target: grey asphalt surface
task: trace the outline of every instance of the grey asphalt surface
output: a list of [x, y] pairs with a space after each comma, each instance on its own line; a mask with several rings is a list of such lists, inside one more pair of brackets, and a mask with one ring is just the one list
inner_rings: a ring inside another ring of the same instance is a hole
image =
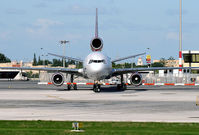
[[128, 87], [128, 90], [124, 91], [119, 91], [114, 87], [107, 86], [103, 88], [101, 93], [95, 93], [91, 90], [91, 86], [87, 87], [83, 86], [77, 87], [80, 89], [68, 91], [65, 87], [58, 87], [46, 85], [37, 85], [37, 82], [30, 81], [24, 82], [26, 81], [0, 81], [0, 120], [72, 120], [95, 121], [142, 121], [165, 122], [199, 122], [199, 106], [196, 106], [197, 98], [199, 95], [199, 86], [168, 86], [170, 87], [162, 86], [152, 86]]

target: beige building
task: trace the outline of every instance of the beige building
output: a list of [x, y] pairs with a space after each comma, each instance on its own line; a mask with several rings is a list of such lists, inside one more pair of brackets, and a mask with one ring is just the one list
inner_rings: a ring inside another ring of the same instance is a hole
[[66, 68], [72, 69], [76, 68], [76, 65], [68, 65], [68, 67]]
[[[165, 66], [168, 67], [179, 67], [179, 60], [165, 60]], [[160, 60], [153, 60], [153, 63], [158, 62], [160, 62]], [[182, 64], [184, 64], [184, 60], [182, 60]]]
[[[9, 63], [0, 63], [0, 67], [43, 67], [45, 66], [33, 66], [32, 63], [33, 62], [27, 62], [19, 61], [21, 62], [13, 61]], [[33, 74], [38, 73], [39, 73], [39, 71], [33, 70], [32, 69]], [[30, 72], [32, 70], [26, 70], [26, 72]]]
[[13, 61], [9, 63], [0, 63], [0, 67], [21, 67], [22, 66], [22, 62]]
[[[179, 67], [179, 60], [166, 60], [165, 65], [167, 67]], [[182, 60], [182, 65], [184, 62], [184, 60]]]

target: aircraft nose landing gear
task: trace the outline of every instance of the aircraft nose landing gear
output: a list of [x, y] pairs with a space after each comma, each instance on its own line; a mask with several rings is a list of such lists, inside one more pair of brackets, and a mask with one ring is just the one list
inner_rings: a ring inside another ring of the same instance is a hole
[[99, 93], [101, 90], [101, 85], [97, 82], [98, 83], [94, 83], [93, 87], [93, 91], [97, 93]]

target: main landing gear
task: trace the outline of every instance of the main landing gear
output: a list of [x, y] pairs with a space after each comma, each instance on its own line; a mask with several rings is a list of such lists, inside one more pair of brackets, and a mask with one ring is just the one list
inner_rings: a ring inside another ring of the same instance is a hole
[[73, 88], [75, 90], [77, 90], [77, 84], [75, 84], [73, 83], [74, 79], [74, 75], [71, 75], [70, 79], [70, 83], [67, 84], [67, 89], [70, 90]]
[[124, 82], [123, 75], [121, 75], [121, 84], [117, 84], [117, 88], [118, 90], [122, 90], [123, 91], [127, 89], [127, 86]]
[[77, 84], [67, 84], [67, 89], [70, 90], [72, 89], [77, 90]]
[[94, 92], [99, 93], [101, 90], [101, 86], [98, 82], [94, 82], [93, 89]]

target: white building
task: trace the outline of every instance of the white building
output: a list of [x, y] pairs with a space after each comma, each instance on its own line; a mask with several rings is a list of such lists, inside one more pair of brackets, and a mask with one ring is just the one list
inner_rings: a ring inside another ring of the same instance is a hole
[[138, 66], [142, 66], [143, 65], [143, 61], [141, 57], [139, 57], [137, 63]]

